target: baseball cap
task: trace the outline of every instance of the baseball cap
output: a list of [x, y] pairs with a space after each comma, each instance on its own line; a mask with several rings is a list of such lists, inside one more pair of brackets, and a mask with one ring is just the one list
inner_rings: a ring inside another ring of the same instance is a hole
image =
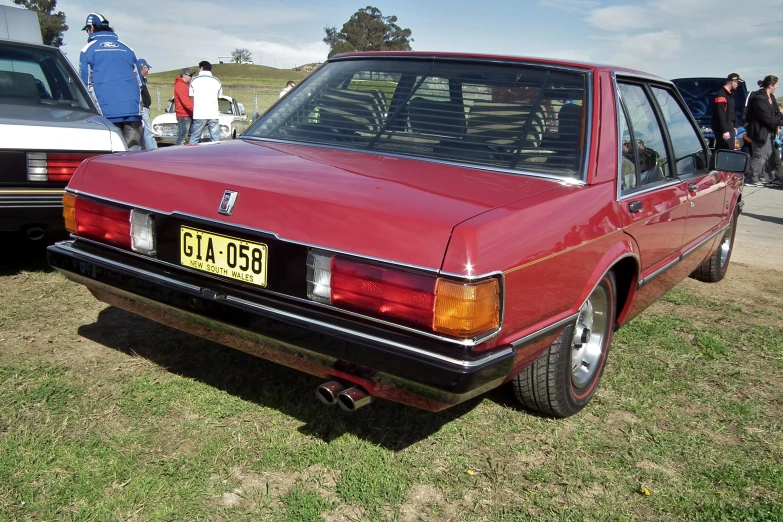
[[193, 76], [194, 73], [193, 72], [190, 68], [186, 68], [182, 70], [181, 75], [186, 75]]
[[86, 20], [85, 25], [82, 29], [82, 31], [86, 30], [90, 25], [95, 26], [109, 26], [110, 24], [108, 20], [101, 14], [96, 12], [97, 13], [91, 13], [87, 16]]
[[736, 81], [741, 82], [739, 83], [744, 83], [744, 80], [741, 79], [738, 73], [732, 73], [727, 76], [727, 80]]
[[137, 65], [139, 69], [142, 67], [146, 67], [150, 69], [151, 69], [151, 67], [145, 59], [138, 59], [137, 61]]

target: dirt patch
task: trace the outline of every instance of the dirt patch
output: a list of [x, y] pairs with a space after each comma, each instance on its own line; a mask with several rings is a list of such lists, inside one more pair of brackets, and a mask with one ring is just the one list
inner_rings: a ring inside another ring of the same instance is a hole
[[658, 472], [670, 478], [675, 478], [678, 474], [675, 470], [660, 465], [650, 461], [645, 460], [637, 463], [636, 466], [638, 468], [647, 471], [653, 471]]
[[417, 522], [421, 520], [453, 520], [456, 516], [456, 509], [453, 504], [448, 504], [441, 490], [435, 486], [429, 485], [418, 485], [411, 488], [406, 501], [401, 507], [399, 520], [402, 522]]
[[705, 298], [723, 300], [736, 303], [748, 313], [759, 308], [777, 310], [779, 315], [774, 316], [774, 324], [781, 325], [781, 319], [780, 312], [783, 305], [783, 271], [761, 269], [747, 264], [732, 263], [725, 278], [717, 284], [705, 284], [692, 279], [686, 279], [677, 286], [680, 289]]
[[[299, 485], [306, 489], [312, 490], [328, 501], [334, 503], [340, 502], [336, 492], [340, 472], [320, 466], [315, 465], [298, 472], [273, 472], [257, 473], [238, 467], [232, 468], [227, 477], [221, 481], [223, 485], [232, 486], [230, 490], [222, 493], [217, 501], [217, 505], [228, 508], [235, 508], [240, 507], [245, 510], [253, 510], [263, 498], [264, 504], [271, 508], [280, 508], [280, 499], [286, 496], [295, 486]], [[218, 480], [217, 476], [212, 480]]]

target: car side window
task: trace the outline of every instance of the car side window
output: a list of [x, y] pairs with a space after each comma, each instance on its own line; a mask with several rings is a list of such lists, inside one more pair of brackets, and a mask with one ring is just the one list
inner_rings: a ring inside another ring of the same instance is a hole
[[639, 186], [639, 170], [637, 161], [635, 148], [632, 144], [628, 122], [625, 112], [621, 110], [619, 122], [620, 123], [621, 149], [619, 169], [621, 178], [621, 187], [622, 191], [632, 190]]
[[619, 87], [623, 104], [629, 119], [629, 142], [633, 145], [638, 167], [640, 171], [639, 180], [640, 186], [656, 183], [670, 178], [667, 153], [662, 131], [654, 111], [652, 103], [640, 85], [619, 83]]
[[652, 90], [660, 109], [672, 143], [675, 159], [675, 166], [677, 175], [686, 175], [695, 171], [707, 168], [707, 155], [698, 131], [687, 117], [682, 106], [673, 94], [662, 88], [652, 86]]

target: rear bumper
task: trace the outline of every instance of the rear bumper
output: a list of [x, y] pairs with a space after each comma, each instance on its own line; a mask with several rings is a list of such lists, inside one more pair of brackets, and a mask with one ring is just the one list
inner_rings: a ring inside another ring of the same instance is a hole
[[335, 378], [361, 386], [373, 395], [435, 412], [467, 400], [501, 384], [512, 370], [516, 349], [509, 345], [482, 352], [451, 346], [436, 346], [430, 341], [364, 324], [351, 319], [332, 316], [301, 303], [270, 299], [220, 286], [219, 282], [170, 269], [132, 255], [67, 240], [48, 248], [49, 263], [68, 278], [89, 288], [98, 299], [128, 311], [272, 361], [327, 379]]
[[64, 222], [62, 212], [62, 200], [64, 193], [64, 189], [11, 189], [5, 188], [0, 190], [0, 232], [15, 231], [32, 226], [39, 226], [51, 232], [59, 232], [64, 231]]

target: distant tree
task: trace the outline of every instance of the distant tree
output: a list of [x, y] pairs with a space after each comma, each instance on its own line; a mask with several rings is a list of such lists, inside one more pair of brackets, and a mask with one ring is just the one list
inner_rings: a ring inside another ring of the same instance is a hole
[[252, 55], [248, 49], [242, 48], [236, 48], [231, 54], [232, 57], [235, 63], [244, 63], [252, 60]]
[[412, 31], [407, 28], [403, 29], [397, 26], [397, 16], [390, 16], [384, 17], [379, 9], [371, 6], [359, 10], [338, 31], [336, 27], [324, 27], [326, 35], [323, 41], [330, 46], [329, 56], [340, 53], [358, 51], [408, 51], [412, 50], [410, 43], [414, 41], [411, 37]]
[[66, 18], [64, 12], [60, 11], [54, 13], [57, 4], [57, 0], [13, 0], [14, 4], [18, 5], [38, 13], [43, 42], [44, 44], [59, 47], [63, 45], [63, 33], [69, 28], [66, 22]]

